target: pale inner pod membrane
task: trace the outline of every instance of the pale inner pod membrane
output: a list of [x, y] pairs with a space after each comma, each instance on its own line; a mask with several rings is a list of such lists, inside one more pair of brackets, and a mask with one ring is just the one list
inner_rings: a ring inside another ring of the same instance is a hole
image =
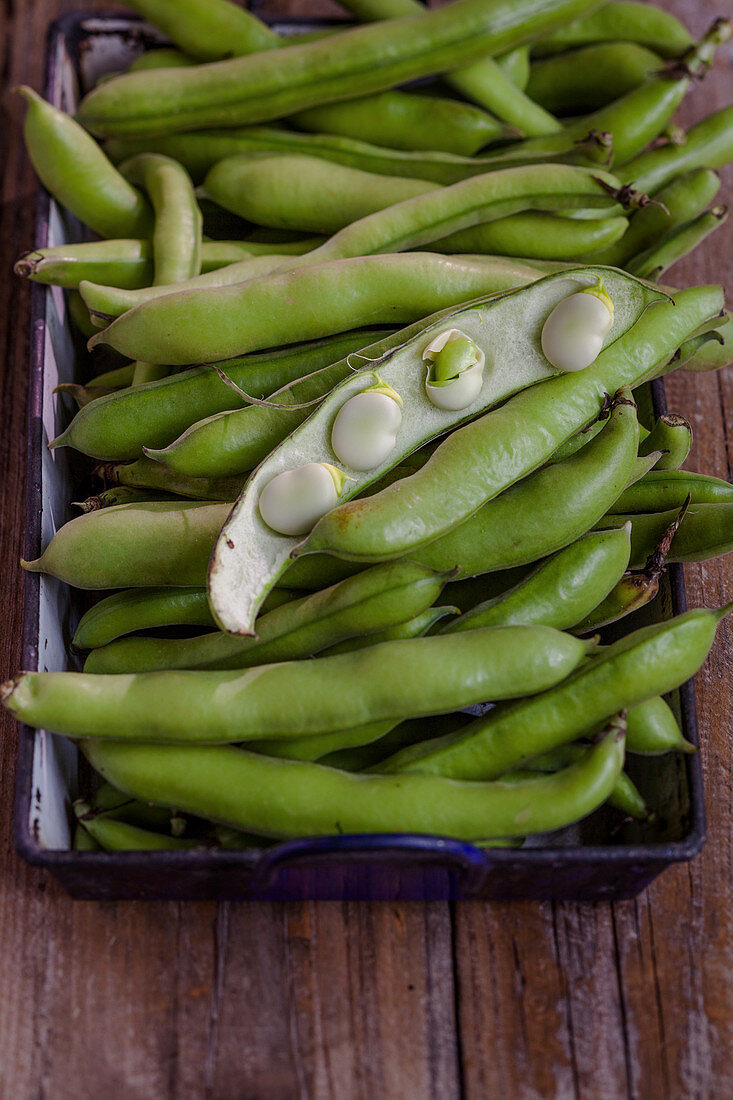
[[401, 399], [393, 388], [379, 383], [347, 400], [338, 413], [334, 422], [331, 437], [332, 448], [338, 459], [355, 470], [366, 471], [381, 465], [388, 457], [396, 445], [397, 434], [402, 422]]
[[541, 344], [543, 352], [551, 364], [560, 370], [567, 371], [583, 370], [594, 362], [603, 347], [604, 338], [610, 329], [613, 322], [614, 312], [613, 303], [603, 288], [599, 286], [573, 294], [562, 301], [553, 309], [543, 327], [541, 337]]
[[470, 406], [477, 398], [483, 385], [485, 362], [485, 355], [466, 334], [457, 329], [448, 329], [433, 339], [423, 352], [423, 360], [429, 363], [428, 374], [425, 384], [426, 393], [430, 402], [438, 408], [450, 411], [456, 411]]
[[271, 529], [283, 535], [296, 536], [308, 533], [319, 519], [336, 506], [341, 489], [346, 478], [342, 472], [327, 463], [309, 463], [291, 470], [282, 472], [270, 480], [260, 494], [259, 509], [261, 517]]

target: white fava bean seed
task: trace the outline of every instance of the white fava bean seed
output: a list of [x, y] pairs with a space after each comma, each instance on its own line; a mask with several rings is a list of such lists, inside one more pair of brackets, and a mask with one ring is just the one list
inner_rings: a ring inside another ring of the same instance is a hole
[[[425, 384], [426, 394], [433, 405], [445, 411], [457, 411], [468, 407], [476, 400], [482, 388], [485, 365], [485, 355], [466, 334], [457, 329], [449, 329], [435, 337], [423, 352], [423, 360], [431, 364]], [[436, 360], [450, 343], [460, 343], [473, 359], [467, 366], [462, 367], [453, 379], [438, 382], [430, 381], [434, 374]]]
[[289, 471], [285, 471], [275, 476], [262, 490], [259, 500], [260, 515], [266, 524], [275, 531], [283, 535], [296, 536], [308, 533], [320, 518], [335, 507], [345, 478], [341, 471], [325, 463], [308, 463]]
[[541, 342], [543, 352], [552, 365], [563, 371], [576, 371], [583, 370], [594, 362], [602, 349], [604, 338], [613, 323], [613, 303], [603, 289], [594, 287], [571, 295], [559, 303], [551, 312], [542, 329]]
[[377, 467], [387, 458], [395, 446], [397, 433], [402, 423], [401, 400], [393, 388], [379, 384], [349, 399], [341, 408], [334, 422], [331, 439], [332, 448], [339, 460], [355, 470], [364, 471]]

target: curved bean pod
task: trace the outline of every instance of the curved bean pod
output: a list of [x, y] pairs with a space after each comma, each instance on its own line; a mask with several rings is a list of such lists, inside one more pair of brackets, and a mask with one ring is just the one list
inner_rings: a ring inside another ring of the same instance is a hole
[[97, 468], [95, 473], [106, 482], [132, 487], [158, 490], [199, 501], [234, 501], [244, 487], [242, 477], [224, 478], [190, 478], [177, 473], [161, 463], [143, 457], [130, 464], [107, 464]]
[[[100, 241], [74, 243], [33, 250], [22, 255], [14, 266], [15, 273], [36, 282], [73, 288], [77, 288], [83, 280], [123, 289], [138, 289], [152, 285], [153, 276], [153, 246], [150, 240], [124, 238]], [[201, 248], [201, 272], [205, 274], [239, 261], [262, 255], [300, 255], [322, 244], [322, 237], [313, 237], [291, 242], [269, 244], [252, 241], [203, 241]]]
[[322, 159], [293, 154], [254, 158], [246, 154], [222, 160], [209, 171], [203, 185], [203, 193], [224, 208], [256, 224], [280, 228], [331, 234], [369, 214], [418, 195], [437, 189], [439, 185], [424, 180], [379, 175], [331, 163]]
[[665, 700], [657, 696], [627, 710], [627, 735], [626, 748], [629, 752], [646, 755], [659, 755], [670, 752], [694, 753], [698, 748], [684, 738], [676, 718], [669, 705]]
[[456, 735], [440, 738], [431, 744], [409, 748], [386, 761], [379, 770], [390, 773], [417, 773], [487, 780], [523, 765], [527, 761], [575, 739], [609, 715], [678, 687], [698, 670], [712, 646], [717, 626], [730, 609], [730, 605], [718, 611], [698, 609], [629, 634], [586, 663], [573, 677], [542, 695], [497, 708], [472, 723]]
[[433, 312], [483, 294], [522, 285], [537, 280], [537, 270], [509, 261], [452, 259], [428, 253], [357, 257], [348, 262], [317, 263], [236, 286], [170, 294], [142, 304], [116, 320], [93, 340], [151, 352], [153, 356], [182, 364], [228, 358], [244, 350], [284, 346], [297, 340], [316, 339], [369, 324], [396, 324], [415, 321]]
[[[492, 699], [508, 698], [543, 691], [567, 676], [583, 661], [588, 645], [549, 627], [493, 627], [457, 635], [387, 642], [352, 653], [306, 661], [293, 661], [242, 671], [169, 671], [127, 675], [99, 675], [80, 673], [26, 673], [3, 686], [3, 703], [23, 721], [76, 738], [91, 737], [195, 743], [233, 742], [256, 738], [286, 739], [297, 736], [338, 731], [383, 720], [440, 713]], [[348, 691], [333, 693], [333, 683], [348, 684]], [[424, 674], [431, 666], [440, 672], [433, 677]]]
[[230, 126], [272, 119], [319, 104], [384, 90], [410, 79], [450, 71], [490, 53], [502, 53], [588, 9], [590, 0], [558, 0], [541, 4], [534, 0], [459, 0], [455, 5], [379, 25], [359, 27], [342, 32], [337, 51], [329, 40], [286, 46], [274, 56], [270, 51], [192, 68], [127, 74], [96, 88], [83, 99], [78, 112], [79, 121], [93, 133], [104, 136], [137, 135], [221, 125]]
[[[208, 365], [194, 368], [158, 381], [101, 398], [85, 406], [61, 435], [50, 446], [71, 446], [93, 457], [104, 460], [134, 460], [141, 456], [144, 443], [154, 448], [165, 446], [200, 418], [241, 406], [245, 402]], [[269, 394], [370, 344], [383, 335], [383, 330], [365, 329], [358, 332], [349, 332], [308, 344], [302, 344], [228, 361], [221, 366], [227, 377], [246, 392], [256, 395]]]
[[[322, 518], [299, 548], [299, 552], [323, 551], [353, 558], [378, 559], [405, 554], [454, 528], [494, 497], [547, 460], [558, 446], [595, 418], [609, 394], [623, 385], [636, 385], [653, 370], [652, 362], [667, 363], [675, 348], [720, 308], [720, 291], [709, 287], [677, 293], [674, 304], [659, 301], [642, 315], [628, 332], [606, 347], [591, 366], [582, 371], [550, 379], [511, 398], [501, 409], [495, 410], [449, 435], [418, 472], [355, 506], [346, 502]], [[424, 495], [430, 485], [440, 487], [439, 500], [434, 491]]]
[[647, 456], [660, 450], [663, 455], [654, 463], [654, 470], [665, 471], [677, 470], [689, 455], [693, 438], [691, 425], [685, 418], [677, 414], [663, 414], [657, 420], [651, 432], [639, 446], [639, 456]]
[[[523, 770], [508, 774], [502, 777], [505, 782], [512, 779], [519, 779], [534, 772], [554, 773], [582, 760], [591, 749], [588, 745], [568, 744], [553, 750], [549, 753], [525, 764]], [[627, 774], [621, 771], [616, 784], [608, 799], [608, 803], [627, 816], [637, 820], [647, 820], [651, 815], [645, 800]], [[624, 712], [616, 721], [622, 722], [626, 729], [627, 717]]]
[[614, 505], [614, 510], [619, 513], [649, 513], [681, 508], [689, 495], [691, 504], [733, 503], [733, 484], [707, 475], [678, 470], [660, 470], [658, 466], [632, 485], [626, 488]]
[[133, 825], [110, 816], [96, 814], [87, 802], [79, 801], [73, 806], [80, 825], [97, 843], [99, 847], [106, 851], [139, 851], [192, 849], [201, 846], [201, 840], [175, 837]]
[[587, 532], [607, 509], [607, 502], [616, 500], [618, 491], [632, 480], [638, 443], [636, 410], [627, 393], [622, 392], [622, 402], [616, 405], [604, 430], [591, 443], [566, 461], [543, 467], [492, 499], [461, 525], [413, 552], [416, 558], [436, 568], [438, 562], [447, 562], [458, 570], [457, 579], [531, 563], [570, 544]]
[[[518, 136], [517, 131], [503, 125], [485, 111], [462, 101], [434, 95], [414, 94], [397, 90], [390, 90], [372, 95], [314, 107], [291, 114], [290, 121], [300, 129], [354, 138], [385, 147], [409, 151], [434, 150], [470, 157], [485, 146], [503, 138]], [[493, 62], [503, 82], [512, 83]], [[521, 92], [512, 84], [514, 95], [521, 96]]]
[[244, 8], [223, 0], [153, 0], [129, 0], [129, 6], [164, 32], [167, 37], [192, 57], [205, 61], [214, 61], [235, 55], [244, 55], [275, 48], [280, 44], [279, 36]]
[[75, 507], [79, 507], [84, 514], [114, 505], [176, 499], [170, 494], [151, 489], [120, 485], [108, 489], [87, 498], [82, 502], [71, 502]]
[[164, 502], [122, 505], [91, 512], [71, 520], [59, 529], [40, 558], [21, 564], [30, 571], [48, 573], [75, 587], [91, 590], [148, 586], [176, 587], [202, 584], [216, 537], [231, 507], [228, 503]]
[[[121, 636], [143, 630], [173, 626], [197, 626], [215, 628], [215, 623], [209, 609], [206, 589], [201, 587], [126, 589], [100, 600], [84, 614], [77, 627], [71, 644], [78, 649], [93, 649], [105, 646]], [[274, 589], [263, 605], [263, 614], [303, 594], [286, 589]]]
[[559, 260], [571, 260], [584, 257], [600, 248], [611, 247], [626, 234], [629, 223], [625, 217], [610, 217], [586, 219], [576, 219], [539, 211], [525, 211], [460, 231], [433, 243], [430, 247], [454, 253], [485, 253], [532, 259]]
[[650, 194], [655, 194], [680, 174], [698, 168], [719, 168], [733, 160], [733, 106], [728, 106], [712, 114], [690, 129], [681, 144], [671, 143], [652, 149], [637, 156], [618, 169], [618, 174], [623, 180]]
[[652, 5], [634, 0], [613, 0], [599, 10], [573, 20], [538, 40], [532, 47], [533, 56], [542, 57], [595, 42], [618, 41], [638, 43], [655, 50], [665, 57], [674, 58], [684, 54], [694, 43], [687, 29], [672, 14]]
[[119, 167], [120, 173], [130, 182], [144, 188], [150, 199], [155, 217], [152, 239], [154, 270], [154, 285], [177, 283], [199, 275], [201, 264], [202, 216], [195, 197], [192, 183], [185, 169], [171, 158], [155, 153], [144, 153], [132, 158]]
[[633, 90], [661, 69], [664, 63], [658, 54], [645, 47], [629, 41], [615, 41], [589, 45], [567, 53], [552, 56], [532, 64], [526, 93], [547, 110], [557, 115], [575, 115], [596, 110]]
[[658, 243], [642, 253], [633, 257], [626, 266], [629, 271], [645, 278], [657, 279], [672, 266], [691, 252], [709, 236], [724, 224], [728, 215], [728, 208], [721, 204], [714, 207], [688, 222], [676, 227]]
[[231, 748], [134, 745], [96, 741], [83, 747], [90, 764], [121, 788], [142, 799], [169, 805], [172, 801], [183, 810], [262, 834], [288, 836], [391, 832], [447, 835], [469, 840], [488, 836], [502, 837], [553, 830], [587, 815], [607, 798], [615, 786], [624, 761], [623, 730], [613, 727], [584, 760], [554, 775], [525, 779], [518, 783], [458, 784], [434, 777], [354, 775], [316, 764], [277, 760]]
[[584, 536], [542, 563], [517, 585], [504, 593], [476, 606], [442, 628], [441, 633], [452, 633], [483, 626], [538, 624], [553, 626], [558, 629], [568, 629], [587, 615], [605, 598], [624, 573], [630, 557], [630, 528], [604, 532], [609, 537], [599, 540], [597, 531]]
[[526, 141], [509, 149], [481, 156], [463, 157], [445, 153], [398, 151], [335, 135], [309, 134], [267, 127], [243, 127], [157, 135], [146, 139], [113, 139], [105, 144], [110, 156], [118, 162], [133, 154], [154, 149], [173, 157], [183, 164], [195, 180], [202, 180], [210, 169], [221, 160], [236, 155], [304, 154], [347, 166], [383, 175], [419, 178], [446, 185], [500, 168], [561, 159], [566, 163], [607, 166], [610, 159], [611, 136], [607, 134], [582, 134], [582, 142], [569, 135], [554, 141], [549, 154], [543, 149], [525, 149]]
[[82, 221], [100, 235], [110, 237], [146, 237], [152, 229], [152, 217], [150, 207], [142, 194], [128, 183], [111, 163], [96, 142], [68, 115], [47, 103], [27, 86], [17, 89], [28, 103], [24, 129], [25, 144], [36, 172], [47, 190]]
[[[733, 504], [726, 502], [691, 505], [682, 520], [667, 557], [667, 562], [688, 562], [703, 561], [731, 552], [733, 548]], [[603, 529], [630, 521], [632, 525], [631, 569], [642, 568], [666, 530], [678, 515], [678, 508], [668, 511], [651, 514], [608, 515], [595, 526]]]
[[164, 669], [238, 669], [309, 657], [347, 639], [384, 630], [407, 621], [424, 612], [438, 597], [450, 574], [440, 574], [414, 563], [403, 563], [400, 569], [378, 567], [362, 572], [320, 592], [287, 603], [258, 618], [256, 638], [216, 633], [181, 639], [146, 637], [124, 638], [92, 652], [85, 663], [85, 672], [104, 673], [148, 672]]

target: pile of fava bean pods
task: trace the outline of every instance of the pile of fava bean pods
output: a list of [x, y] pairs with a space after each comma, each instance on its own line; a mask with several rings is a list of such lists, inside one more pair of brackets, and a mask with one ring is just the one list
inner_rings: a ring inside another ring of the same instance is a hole
[[649, 821], [656, 811], [625, 769], [629, 756], [694, 752], [677, 723], [675, 690], [700, 669], [726, 609], [697, 609], [666, 619], [655, 603], [667, 563], [700, 561], [733, 551], [733, 484], [681, 468], [691, 448], [691, 424], [677, 412], [654, 417], [648, 382], [672, 370], [707, 371], [727, 366], [732, 330], [720, 286], [670, 287], [661, 276], [727, 218], [716, 170], [733, 160], [733, 104], [682, 132], [673, 119], [682, 99], [729, 46], [731, 23], [721, 18], [698, 41], [669, 13], [633, 0], [456, 0], [428, 11], [419, 0], [342, 0], [357, 22], [285, 39], [231, 0], [127, 0], [171, 40], [90, 88], [71, 118], [25, 87], [27, 151], [46, 190], [90, 231], [83, 241], [27, 252], [15, 267], [25, 279], [64, 288], [70, 321], [89, 345], [84, 376], [58, 388], [78, 409], [51, 448], [70, 447], [92, 460], [94, 483], [76, 486], [79, 511], [26, 566], [88, 593], [69, 648], [69, 671], [25, 672], [1, 688], [4, 705], [27, 724], [75, 739], [100, 780], [74, 807], [76, 849], [256, 848], [286, 838], [348, 833], [427, 833], [496, 846], [564, 842], [550, 835], [604, 807], [602, 822]]

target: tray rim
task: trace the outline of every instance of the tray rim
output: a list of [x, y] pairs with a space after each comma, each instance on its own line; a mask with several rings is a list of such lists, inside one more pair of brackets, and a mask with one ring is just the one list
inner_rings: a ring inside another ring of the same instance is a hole
[[[308, 838], [284, 841], [269, 849], [114, 852], [43, 849], [31, 829], [32, 777], [35, 730], [19, 722], [13, 827], [15, 849], [28, 864], [44, 867], [63, 878], [63, 872], [121, 868], [157, 873], [200, 869], [223, 873], [234, 868], [253, 873], [253, 893], [245, 895], [254, 898], [280, 868], [304, 861], [338, 861], [349, 855], [374, 860], [400, 854], [451, 860], [456, 873], [482, 875], [487, 869], [516, 868], [529, 872], [561, 865], [566, 868], [593, 863], [598, 867], [648, 869], [652, 878], [671, 864], [691, 860], [705, 843], [706, 827], [702, 770], [699, 752], [685, 756], [684, 763], [689, 792], [689, 831], [681, 840], [628, 844], [482, 850], [471, 844], [440, 836], [413, 834], [379, 834]], [[30, 559], [40, 553], [42, 409], [47, 286], [31, 285], [30, 362], [26, 495], [25, 556]], [[133, 26], [145, 22], [137, 17], [88, 11], [68, 13], [53, 21], [47, 29], [44, 95], [50, 96], [55, 82], [57, 49], [61, 42], [68, 46], [87, 20]], [[25, 573], [22, 667], [29, 670], [38, 666], [40, 575]], [[685, 733], [696, 746], [699, 742], [694, 682], [690, 679], [678, 689]], [[50, 199], [43, 186], [38, 184], [34, 247], [46, 244], [49, 225]], [[674, 564], [668, 570], [673, 610], [678, 614], [687, 610], [683, 566]], [[269, 21], [294, 26], [340, 25], [344, 20], [314, 20], [303, 17]], [[651, 383], [656, 414], [667, 410], [663, 378]]]

